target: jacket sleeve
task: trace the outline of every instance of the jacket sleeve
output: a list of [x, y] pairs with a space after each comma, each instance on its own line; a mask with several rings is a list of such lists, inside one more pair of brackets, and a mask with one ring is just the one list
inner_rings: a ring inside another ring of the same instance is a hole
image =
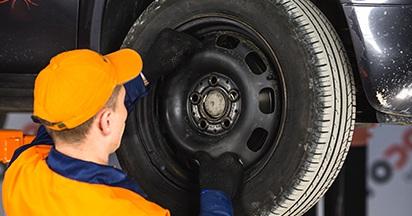
[[139, 74], [139, 76], [134, 79], [133, 79], [125, 84], [124, 83], [125, 90], [126, 88], [125, 105], [127, 109], [130, 113], [133, 109], [135, 102], [140, 98], [147, 95], [148, 91], [145, 86], [143, 80], [141, 76]]
[[200, 196], [200, 216], [233, 216], [233, 209], [231, 200], [224, 192], [217, 190], [213, 190], [205, 189], [201, 191]]

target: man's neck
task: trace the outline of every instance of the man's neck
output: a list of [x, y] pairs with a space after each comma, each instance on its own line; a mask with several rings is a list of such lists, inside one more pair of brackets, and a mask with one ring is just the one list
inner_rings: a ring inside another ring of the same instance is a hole
[[57, 151], [73, 158], [82, 160], [92, 162], [103, 165], [108, 165], [109, 158], [109, 154], [102, 151], [101, 148], [92, 148], [95, 146], [90, 143], [87, 144], [83, 143], [73, 143], [55, 142], [55, 147]]

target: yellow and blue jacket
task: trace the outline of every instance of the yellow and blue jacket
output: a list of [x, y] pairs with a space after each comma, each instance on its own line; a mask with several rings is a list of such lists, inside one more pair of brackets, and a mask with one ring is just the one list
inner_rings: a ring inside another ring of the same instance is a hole
[[[5, 176], [3, 183], [3, 205], [7, 216], [36, 216], [51, 215], [55, 216], [66, 215], [109, 216], [113, 215], [154, 216], [165, 216], [170, 215], [169, 211], [150, 201], [142, 189], [121, 170], [112, 167], [81, 160], [64, 155], [54, 148], [53, 141], [42, 125], [35, 139], [31, 144], [23, 146], [16, 150]], [[202, 190], [200, 196], [201, 204], [200, 216], [229, 216], [233, 215], [232, 205], [230, 200], [223, 192], [214, 190]], [[125, 104], [129, 111], [137, 99], [145, 95], [147, 91], [140, 76], [125, 84], [126, 92]]]

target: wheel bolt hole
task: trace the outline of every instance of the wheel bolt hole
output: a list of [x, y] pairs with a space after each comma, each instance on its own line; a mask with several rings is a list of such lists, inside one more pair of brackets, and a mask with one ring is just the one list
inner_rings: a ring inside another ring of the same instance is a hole
[[211, 76], [209, 80], [209, 83], [213, 86], [215, 86], [217, 84], [218, 80], [219, 79], [215, 76]]

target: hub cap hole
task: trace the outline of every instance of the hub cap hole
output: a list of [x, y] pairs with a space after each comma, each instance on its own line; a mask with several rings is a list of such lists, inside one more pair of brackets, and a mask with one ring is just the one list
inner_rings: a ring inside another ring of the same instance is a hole
[[269, 88], [263, 88], [265, 89], [261, 90], [258, 97], [259, 101], [259, 108], [262, 113], [269, 114], [274, 112], [275, 106], [274, 101], [275, 103], [274, 97], [274, 93], [273, 89]]
[[228, 49], [233, 49], [237, 47], [240, 42], [240, 40], [232, 36], [228, 35], [225, 34], [218, 37], [217, 42], [216, 41], [217, 46]]
[[247, 145], [250, 150], [254, 152], [256, 152], [260, 150], [264, 144], [268, 135], [268, 133], [265, 129], [261, 128], [256, 128], [252, 133], [249, 139], [248, 140]]
[[267, 67], [260, 56], [255, 52], [250, 52], [246, 57], [246, 62], [251, 71], [256, 74], [259, 75], [265, 72], [267, 68]]
[[207, 120], [201, 120], [199, 124], [200, 128], [202, 129], [206, 129], [208, 124], [206, 121]]
[[231, 121], [229, 119], [225, 119], [223, 122], [223, 127], [225, 128], [229, 128], [230, 127]]

